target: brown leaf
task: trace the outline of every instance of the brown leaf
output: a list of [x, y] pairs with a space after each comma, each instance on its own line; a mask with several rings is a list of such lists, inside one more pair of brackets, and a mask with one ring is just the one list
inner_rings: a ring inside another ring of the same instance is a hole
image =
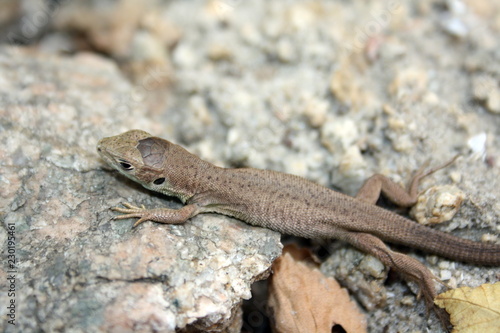
[[461, 288], [450, 290], [437, 296], [434, 302], [440, 307], [445, 308], [450, 315], [450, 321], [454, 326], [453, 333], [472, 333], [476, 332], [485, 333], [495, 333], [500, 331], [500, 282], [493, 284], [484, 284], [476, 288], [463, 287]]
[[355, 303], [350, 301], [347, 291], [341, 287], [334, 279], [325, 277], [313, 264], [306, 264], [301, 261], [296, 261], [294, 257], [305, 258], [294, 250], [292, 256], [285, 247], [283, 255], [274, 262], [273, 267], [274, 272], [269, 284], [269, 299], [268, 303], [274, 317], [275, 332], [319, 332], [330, 333], [334, 325], [339, 325], [348, 333], [359, 333], [366, 332], [366, 321], [364, 317], [359, 311]]

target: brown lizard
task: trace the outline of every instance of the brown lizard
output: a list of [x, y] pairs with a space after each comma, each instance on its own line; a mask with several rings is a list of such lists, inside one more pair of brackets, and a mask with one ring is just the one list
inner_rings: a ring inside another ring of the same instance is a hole
[[134, 227], [147, 220], [170, 224], [181, 224], [197, 214], [212, 212], [232, 216], [250, 224], [271, 229], [286, 234], [309, 238], [331, 238], [345, 241], [357, 248], [376, 257], [384, 264], [400, 272], [405, 278], [415, 281], [419, 286], [428, 306], [432, 305], [436, 292], [432, 281], [437, 278], [421, 263], [415, 259], [389, 249], [383, 241], [405, 245], [451, 259], [481, 265], [500, 266], [500, 246], [467, 240], [425, 227], [397, 214], [375, 205], [381, 193], [397, 205], [407, 207], [416, 204], [418, 184], [421, 178], [447, 165], [440, 166], [424, 173], [422, 167], [412, 179], [408, 192], [385, 176], [376, 174], [367, 180], [355, 198], [332, 190], [300, 177], [275, 171], [249, 168], [221, 168], [199, 158], [178, 145], [139, 130], [132, 130], [116, 136], [100, 139], [97, 149], [104, 160], [124, 175], [151, 190], [177, 197], [186, 205], [179, 209], [160, 208], [147, 209], [124, 203], [125, 208], [115, 207], [111, 209], [126, 214], [113, 217], [117, 219], [140, 218], [135, 222]]

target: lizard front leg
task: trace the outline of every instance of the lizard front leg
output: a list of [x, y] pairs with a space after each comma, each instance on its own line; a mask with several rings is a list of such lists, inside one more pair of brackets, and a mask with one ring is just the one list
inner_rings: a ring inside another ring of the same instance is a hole
[[198, 214], [199, 212], [199, 206], [194, 204], [186, 205], [179, 209], [162, 208], [146, 209], [144, 206], [138, 207], [128, 203], [123, 203], [121, 204], [127, 208], [117, 207], [112, 207], [111, 210], [123, 213], [125, 214], [113, 217], [113, 220], [133, 218], [139, 218], [132, 227], [135, 227], [143, 222], [148, 221], [170, 224], [181, 224], [185, 222], [190, 218]]

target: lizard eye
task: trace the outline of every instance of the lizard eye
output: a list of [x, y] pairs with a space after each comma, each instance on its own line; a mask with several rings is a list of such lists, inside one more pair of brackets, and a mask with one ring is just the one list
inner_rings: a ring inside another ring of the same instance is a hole
[[160, 177], [162, 178], [159, 178], [153, 181], [154, 184], [156, 185], [160, 185], [164, 183], [165, 182], [165, 178], [164, 177]]
[[124, 160], [120, 160], [122, 161], [119, 161], [120, 166], [125, 170], [129, 171], [134, 169], [132, 165], [128, 162]]

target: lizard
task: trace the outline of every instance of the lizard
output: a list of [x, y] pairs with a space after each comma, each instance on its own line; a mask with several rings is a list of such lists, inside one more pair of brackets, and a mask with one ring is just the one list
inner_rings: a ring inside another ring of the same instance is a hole
[[419, 181], [424, 177], [448, 165], [453, 161], [424, 172], [424, 167], [420, 168], [411, 180], [408, 191], [385, 176], [376, 174], [369, 178], [354, 197], [333, 190], [298, 176], [275, 171], [250, 168], [222, 168], [205, 161], [178, 145], [140, 130], [131, 130], [116, 136], [103, 138], [98, 142], [97, 150], [104, 161], [124, 175], [148, 189], [179, 198], [184, 205], [181, 209], [137, 207], [129, 203], [123, 203], [123, 207], [110, 208], [124, 215], [114, 215], [114, 219], [138, 218], [133, 227], [147, 221], [151, 221], [169, 224], [181, 224], [200, 213], [218, 213], [234, 217], [252, 225], [268, 228], [286, 234], [308, 238], [341, 240], [377, 258], [385, 265], [399, 272], [403, 278], [416, 282], [428, 308], [433, 307], [433, 300], [437, 294], [433, 283], [437, 279], [426, 266], [416, 259], [390, 249], [384, 242], [408, 246], [450, 259], [480, 265], [500, 266], [500, 245], [476, 242], [451, 235], [419, 224], [405, 217], [376, 205], [381, 193], [398, 206], [409, 207], [416, 203]]

